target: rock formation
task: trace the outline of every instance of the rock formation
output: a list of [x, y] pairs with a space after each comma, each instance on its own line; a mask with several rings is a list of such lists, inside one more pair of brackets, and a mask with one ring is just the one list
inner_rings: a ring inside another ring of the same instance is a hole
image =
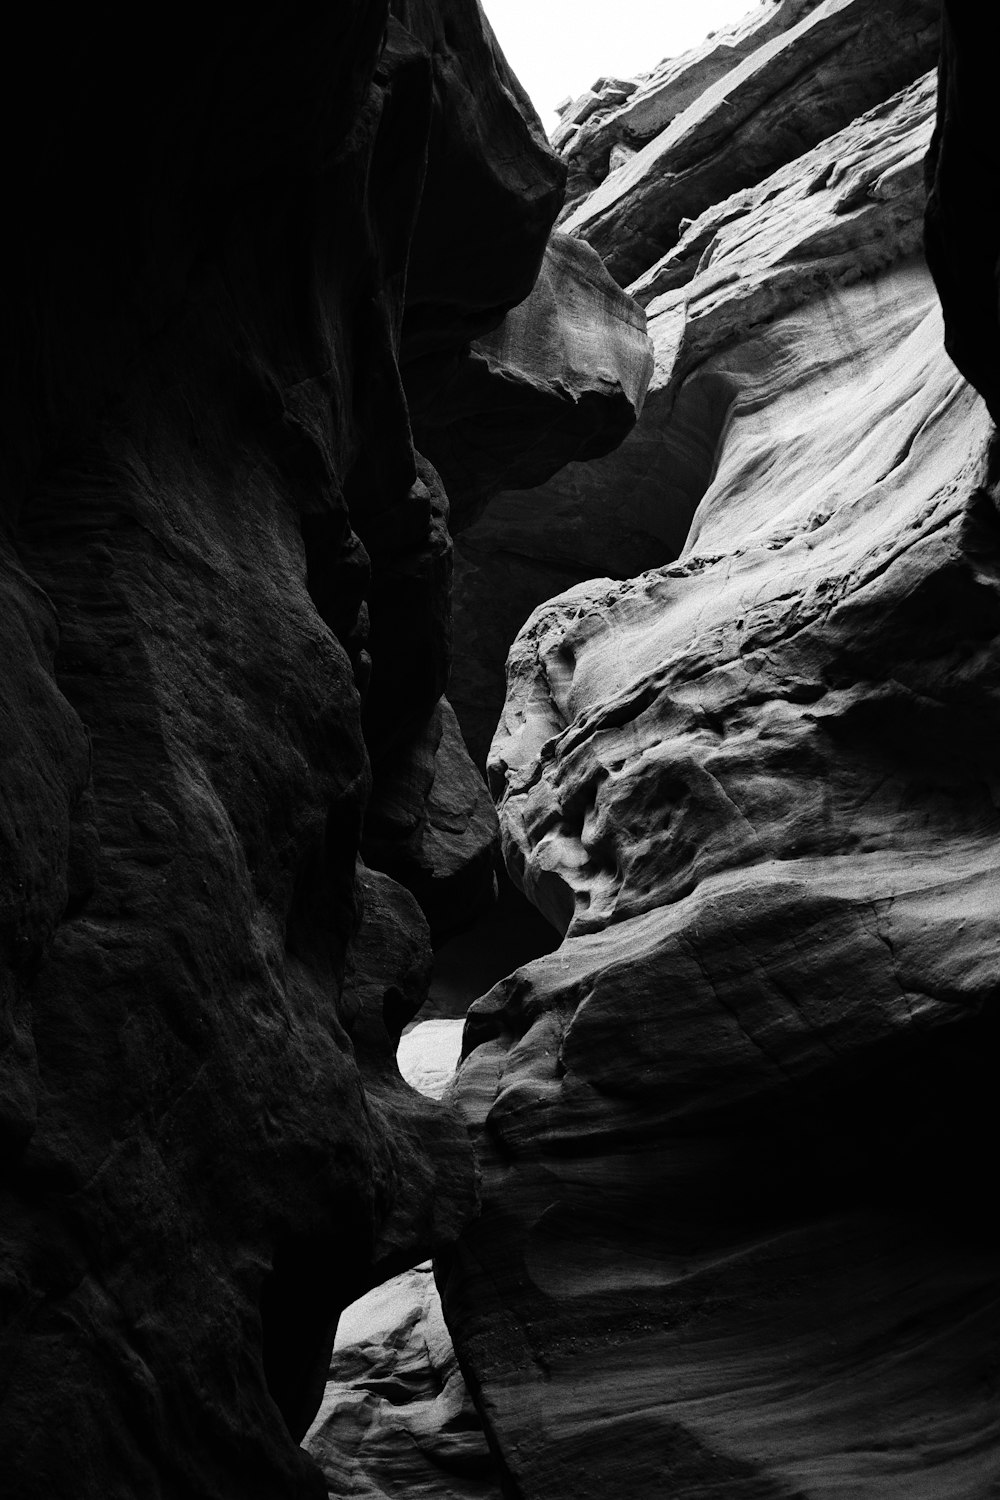
[[[442, 1312], [429, 1261], [374, 1289], [346, 1311], [340, 1322], [323, 1401], [303, 1444], [323, 1469], [331, 1494], [365, 1500], [380, 1500], [389, 1492], [441, 1500], [500, 1500], [499, 1476], [482, 1425], [462, 1377]], [[421, 1020], [404, 1036], [398, 1053], [400, 1070], [407, 1082], [430, 1099], [440, 1098], [453, 1073], [460, 1046], [462, 1019]]]
[[[640, 80], [603, 79], [565, 108], [554, 153], [473, 0], [356, 1], [164, 31], [155, 50], [103, 14], [28, 24], [21, 84], [36, 104], [7, 182], [14, 251], [4, 360], [0, 708], [0, 1476], [11, 1500], [281, 1500], [405, 1491], [441, 1500], [827, 1496], [975, 1500], [1000, 1491], [997, 1234], [990, 1226], [1000, 821], [991, 732], [1000, 726], [997, 231], [985, 22], [948, 0], [939, 80], [932, 0], [781, 0]], [[562, 938], [503, 977], [472, 1006], [452, 1083], [462, 985], [453, 973], [424, 1024], [433, 953], [492, 900], [498, 829], [510, 873]], [[461, 740], [483, 761], [488, 760], [500, 825]]]
[[[947, 358], [939, 301], [919, 249], [923, 166], [932, 126], [934, 78], [890, 72], [905, 49], [875, 55], [865, 77], [779, 165], [748, 155], [711, 154], [719, 98], [779, 98], [788, 41], [862, 13], [920, 34], [929, 10], [845, 5], [816, 7], [767, 45], [778, 87], [754, 53], [576, 208], [563, 227], [587, 235], [646, 305], [657, 368], [634, 436], [579, 481], [578, 494], [633, 515], [651, 541], [644, 572], [595, 570], [573, 525], [573, 474], [536, 490], [541, 536], [532, 542], [526, 497], [501, 497], [483, 519], [476, 588], [505, 543], [496, 505], [508, 506], [525, 559], [584, 578], [534, 611], [511, 650], [505, 707], [489, 760], [509, 870], [565, 935], [558, 950], [521, 967], [472, 1007], [453, 1097], [469, 1121], [483, 1173], [482, 1214], [437, 1262], [447, 1323], [512, 1492], [525, 1500], [587, 1495], [985, 1497], [1000, 1485], [995, 1353], [1000, 1333], [995, 1233], [983, 1192], [995, 1133], [990, 1102], [997, 1033], [998, 814], [991, 757], [1000, 627], [1000, 494], [990, 411]], [[968, 201], [977, 63], [963, 73], [968, 21], [954, 7], [932, 170], [932, 255], [956, 356], [994, 402], [995, 240]], [[646, 497], [635, 499], [638, 445], [656, 443]], [[961, 280], [963, 223], [975, 239], [970, 282]], [[958, 103], [965, 78], [973, 79], [969, 116]], [[676, 562], [661, 555], [685, 532]]]
[[599, 574], [624, 579], [677, 557], [710, 477], [729, 404], [728, 384], [704, 376], [687, 383], [687, 377], [708, 355], [756, 324], [808, 301], [821, 288], [866, 276], [919, 249], [924, 209], [923, 164], [934, 120], [935, 78], [927, 74], [775, 173], [715, 205], [689, 225], [674, 248], [644, 269], [628, 292], [648, 309], [656, 363], [640, 419], [616, 452], [590, 463], [569, 463], [544, 486], [498, 495], [478, 522], [462, 531], [456, 542], [455, 631], [458, 644], [450, 691], [471, 750], [483, 765], [503, 701], [506, 652], [520, 624], [534, 608], [568, 586]]
[[[453, 1109], [424, 1100], [400, 1080], [393, 1054], [400, 1030], [427, 993], [429, 917], [441, 936], [492, 898], [495, 822], [443, 698], [449, 673], [451, 548], [441, 476], [413, 449], [411, 410], [447, 426], [453, 370], [533, 291], [566, 175], [473, 0], [353, 0], [348, 4], [166, 27], [154, 43], [111, 13], [28, 18], [19, 56], [22, 113], [9, 125], [8, 234], [13, 250], [5, 328], [0, 620], [4, 649], [0, 839], [0, 1471], [4, 1496], [180, 1500], [323, 1495], [322, 1474], [297, 1446], [320, 1402], [338, 1313], [366, 1287], [412, 1265], [451, 1239], [475, 1207], [475, 1175], [467, 1136]], [[607, 325], [609, 299], [632, 330], [627, 358], [610, 351], [602, 384], [580, 394], [587, 427], [519, 396], [524, 421], [548, 432], [544, 470], [623, 435], [641, 398], [642, 318], [581, 246], [565, 254], [590, 268], [572, 293], [574, 326]]]
[[[624, 284], [675, 243], [685, 221], [784, 164], [932, 66], [936, 60], [939, 8], [935, 0], [822, 0], [818, 5], [786, 4], [766, 12], [749, 31], [740, 36], [731, 54], [734, 65], [720, 72], [713, 59], [729, 51], [721, 44], [706, 58], [696, 54], [692, 68], [674, 67], [651, 91], [656, 101], [637, 129], [656, 131], [638, 153], [609, 175], [568, 215], [563, 228], [587, 239], [600, 253], [614, 276]], [[642, 96], [637, 94], [622, 108], [634, 116]], [[614, 136], [615, 116], [602, 125], [602, 132]], [[786, 19], [794, 24], [775, 30]]]

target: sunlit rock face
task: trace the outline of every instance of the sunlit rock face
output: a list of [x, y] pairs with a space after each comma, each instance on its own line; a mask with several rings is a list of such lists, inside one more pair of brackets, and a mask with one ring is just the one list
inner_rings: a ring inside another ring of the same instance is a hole
[[[787, 162], [936, 64], [940, 10], [935, 0], [824, 0], [818, 5], [779, 6], [760, 15], [761, 45], [752, 26], [738, 30], [730, 67], [719, 73], [717, 62], [702, 84], [702, 60], [695, 58], [690, 71], [680, 66], [669, 72], [653, 98], [663, 98], [664, 125], [643, 146], [575, 206], [562, 228], [594, 245], [619, 283], [625, 286], [675, 243], [687, 220]], [[708, 59], [727, 56], [723, 38]], [[624, 107], [627, 114], [638, 109], [637, 94]], [[694, 96], [682, 105], [685, 88]]]
[[467, 1392], [444, 1321], [430, 1263], [425, 1263], [374, 1290], [345, 1314], [338, 1332], [329, 1379], [319, 1412], [305, 1443], [316, 1462], [322, 1467], [332, 1494], [354, 1500], [381, 1500], [398, 1493], [410, 1500], [499, 1500], [501, 1492], [494, 1462], [477, 1413]]
[[1000, 1434], [994, 1380], [1000, 1298], [993, 1217], [982, 1196], [997, 1133], [990, 1100], [998, 1033], [999, 808], [990, 749], [1000, 713], [1000, 495], [990, 414], [945, 354], [938, 296], [919, 253], [919, 165], [930, 134], [933, 81], [919, 80], [792, 164], [704, 212], [635, 288], [645, 300], [657, 363], [643, 420], [659, 430], [662, 518], [689, 529], [679, 557], [630, 577], [597, 574], [538, 607], [511, 648], [505, 709], [489, 757], [508, 869], [565, 937], [557, 951], [520, 968], [472, 1007], [453, 1097], [470, 1123], [483, 1173], [483, 1215], [438, 1262], [444, 1306], [464, 1371], [518, 1496], [843, 1496], [967, 1500], [1000, 1484]]
[[[425, 996], [430, 957], [427, 922], [462, 925], [491, 894], [495, 824], [443, 697], [450, 664], [451, 546], [442, 478], [414, 449], [409, 409], [444, 401], [438, 379], [532, 293], [566, 175], [473, 0], [351, 1], [292, 15], [206, 16], [148, 39], [107, 17], [29, 18], [18, 57], [23, 96], [39, 101], [32, 129], [17, 128], [6, 199], [13, 266], [4, 341], [0, 572], [2, 809], [0, 823], [0, 1489], [14, 1500], [240, 1500], [325, 1495], [323, 1476], [297, 1445], [320, 1401], [338, 1312], [370, 1284], [409, 1267], [451, 1239], [475, 1207], [475, 1173], [462, 1121], [402, 1083], [393, 1054], [399, 1031]], [[549, 465], [585, 451], [579, 426], [550, 443]], [[604, 394], [623, 432], [618, 383]]]
[[534, 608], [571, 585], [596, 575], [624, 579], [677, 558], [712, 475], [719, 437], [729, 416], [730, 386], [727, 375], [702, 367], [707, 357], [761, 322], [809, 301], [820, 290], [856, 280], [919, 250], [924, 207], [923, 163], [933, 127], [936, 85], [931, 72], [775, 173], [714, 206], [690, 224], [678, 243], [628, 288], [646, 308], [655, 364], [639, 421], [614, 453], [590, 462], [567, 464], [543, 486], [496, 495], [481, 518], [458, 535], [455, 548], [454, 613], [457, 646], [449, 692], [474, 757], [483, 765], [504, 700], [506, 655], [521, 623]]

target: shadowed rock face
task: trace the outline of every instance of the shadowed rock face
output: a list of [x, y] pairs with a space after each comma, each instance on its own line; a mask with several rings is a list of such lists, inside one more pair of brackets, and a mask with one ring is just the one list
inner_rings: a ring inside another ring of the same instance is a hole
[[10, 170], [7, 199], [14, 253], [3, 367], [0, 616], [5, 667], [0, 718], [0, 1471], [5, 1495], [135, 1498], [322, 1496], [322, 1477], [296, 1445], [317, 1407], [339, 1310], [366, 1287], [442, 1246], [474, 1210], [474, 1171], [462, 1122], [402, 1084], [392, 1056], [399, 1031], [427, 991], [428, 936], [411, 894], [357, 861], [366, 807], [376, 808], [363, 853], [408, 881], [433, 917], [441, 889], [462, 894], [466, 920], [492, 891], [493, 821], [442, 699], [450, 661], [448, 503], [437, 474], [414, 453], [406, 403], [440, 360], [448, 368], [532, 291], [565, 176], [472, 0], [352, 3], [166, 29], [154, 44], [101, 16], [31, 23], [19, 66], [38, 113]]
[[[483, 1214], [437, 1262], [445, 1312], [471, 1388], [518, 1496], [867, 1496], [965, 1500], [1000, 1485], [994, 1356], [1000, 1331], [996, 1232], [981, 1193], [997, 1141], [991, 1082], [998, 1040], [998, 814], [992, 765], [1000, 626], [1000, 496], [994, 431], [985, 404], [948, 361], [935, 288], [917, 251], [920, 158], [929, 137], [931, 83], [920, 80], [794, 163], [708, 210], [641, 281], [657, 363], [642, 421], [662, 443], [661, 515], [692, 519], [680, 557], [633, 577], [593, 576], [537, 608], [510, 651], [506, 703], [489, 759], [509, 871], [565, 936], [558, 950], [521, 967], [472, 1007], [452, 1096], [472, 1128], [483, 1173]], [[613, 457], [602, 462], [611, 505], [629, 491], [627, 443], [619, 489]]]
[[[322, 1468], [332, 1494], [375, 1500], [393, 1492], [433, 1500], [491, 1500], [501, 1494], [498, 1473], [482, 1425], [463, 1380], [444, 1320], [429, 1261], [374, 1289], [346, 1310], [339, 1324], [322, 1403], [303, 1444]], [[462, 1019], [419, 1020], [405, 1035], [399, 1051], [399, 1067], [407, 1081], [428, 1098], [439, 1099], [454, 1070], [462, 1031]]]
[[453, 529], [460, 530], [474, 520], [488, 499], [502, 489], [527, 489], [546, 481], [572, 452], [585, 462], [615, 449], [632, 427], [642, 406], [653, 365], [643, 314], [606, 272], [599, 257], [585, 244], [558, 233], [550, 239], [541, 271], [530, 296], [508, 315], [497, 330], [475, 341], [464, 358], [455, 362], [450, 378], [434, 389], [432, 404], [414, 401], [414, 420], [419, 440], [444, 477], [453, 506]]

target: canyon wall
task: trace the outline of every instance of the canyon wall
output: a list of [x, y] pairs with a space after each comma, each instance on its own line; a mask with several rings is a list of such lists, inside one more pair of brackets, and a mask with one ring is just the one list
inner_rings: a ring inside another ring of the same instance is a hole
[[[31, 129], [13, 91], [0, 539], [0, 1476], [12, 1500], [278, 1500], [405, 1491], [437, 1500], [836, 1496], [977, 1500], [999, 1489], [997, 1247], [989, 1204], [997, 992], [1000, 502], [994, 422], [1000, 403], [989, 37], [966, 5], [938, 7], [929, 0], [779, 0], [639, 80], [602, 79], [565, 109], [553, 151], [474, 0], [352, 0], [144, 35], [104, 15], [30, 22], [20, 64]], [[562, 938], [474, 1003], [453, 1082], [454, 1018], [411, 1027], [429, 993], [433, 953], [491, 902], [498, 839], [510, 874]]]
[[[610, 157], [643, 97], [677, 88], [679, 112], [650, 116], [657, 131], [575, 204], [562, 229], [588, 238], [647, 311], [656, 363], [640, 424], [618, 452], [523, 495], [502, 496], [464, 536], [471, 598], [570, 582], [534, 610], [509, 653], [505, 702], [488, 761], [510, 873], [564, 935], [559, 949], [518, 969], [471, 1008], [452, 1098], [469, 1122], [483, 1174], [481, 1214], [436, 1262], [446, 1319], [509, 1490], [520, 1498], [866, 1496], [972, 1500], [1000, 1486], [997, 1244], [985, 1190], [994, 1141], [1000, 809], [991, 746], [999, 708], [1000, 504], [994, 431], [997, 232], [993, 191], [978, 174], [993, 150], [982, 36], [965, 7], [947, 7], [940, 97], [933, 72], [936, 8], [847, 3], [775, 7], [736, 30], [729, 70], [717, 62], [727, 38], [631, 87], [604, 81], [561, 149]], [[921, 252], [925, 170], [931, 185], [927, 247], [945, 310]]]
[[[489, 491], [495, 454], [475, 464], [475, 418], [456, 399], [456, 372], [478, 360], [488, 381], [507, 381], [503, 318], [533, 293], [566, 176], [473, 0], [353, 0], [163, 25], [155, 38], [116, 12], [27, 20], [10, 123], [0, 551], [2, 810], [0, 817], [0, 1468], [4, 1495], [142, 1500], [324, 1495], [324, 1478], [298, 1445], [320, 1402], [338, 1314], [360, 1291], [440, 1249], [475, 1210], [472, 1150], [458, 1114], [404, 1085], [393, 1058], [398, 1034], [427, 994], [431, 945], [492, 900], [497, 820], [444, 699], [451, 653], [449, 496], [412, 434], [450, 428], [470, 492]], [[618, 337], [597, 387], [575, 394], [539, 391], [534, 409], [520, 364], [508, 372], [524, 428], [538, 431], [545, 476], [566, 459], [614, 445], [633, 421], [650, 360], [643, 318], [582, 246], [571, 244], [543, 285], [553, 327], [564, 303]]]

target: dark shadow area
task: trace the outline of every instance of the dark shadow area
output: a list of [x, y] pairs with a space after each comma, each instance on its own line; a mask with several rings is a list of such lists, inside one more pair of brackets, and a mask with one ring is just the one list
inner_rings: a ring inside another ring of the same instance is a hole
[[502, 865], [497, 867], [498, 898], [494, 906], [469, 929], [442, 945], [435, 953], [435, 967], [429, 997], [418, 1017], [418, 1022], [430, 1019], [463, 1017], [472, 1002], [517, 967], [559, 946], [561, 936], [513, 884]]

